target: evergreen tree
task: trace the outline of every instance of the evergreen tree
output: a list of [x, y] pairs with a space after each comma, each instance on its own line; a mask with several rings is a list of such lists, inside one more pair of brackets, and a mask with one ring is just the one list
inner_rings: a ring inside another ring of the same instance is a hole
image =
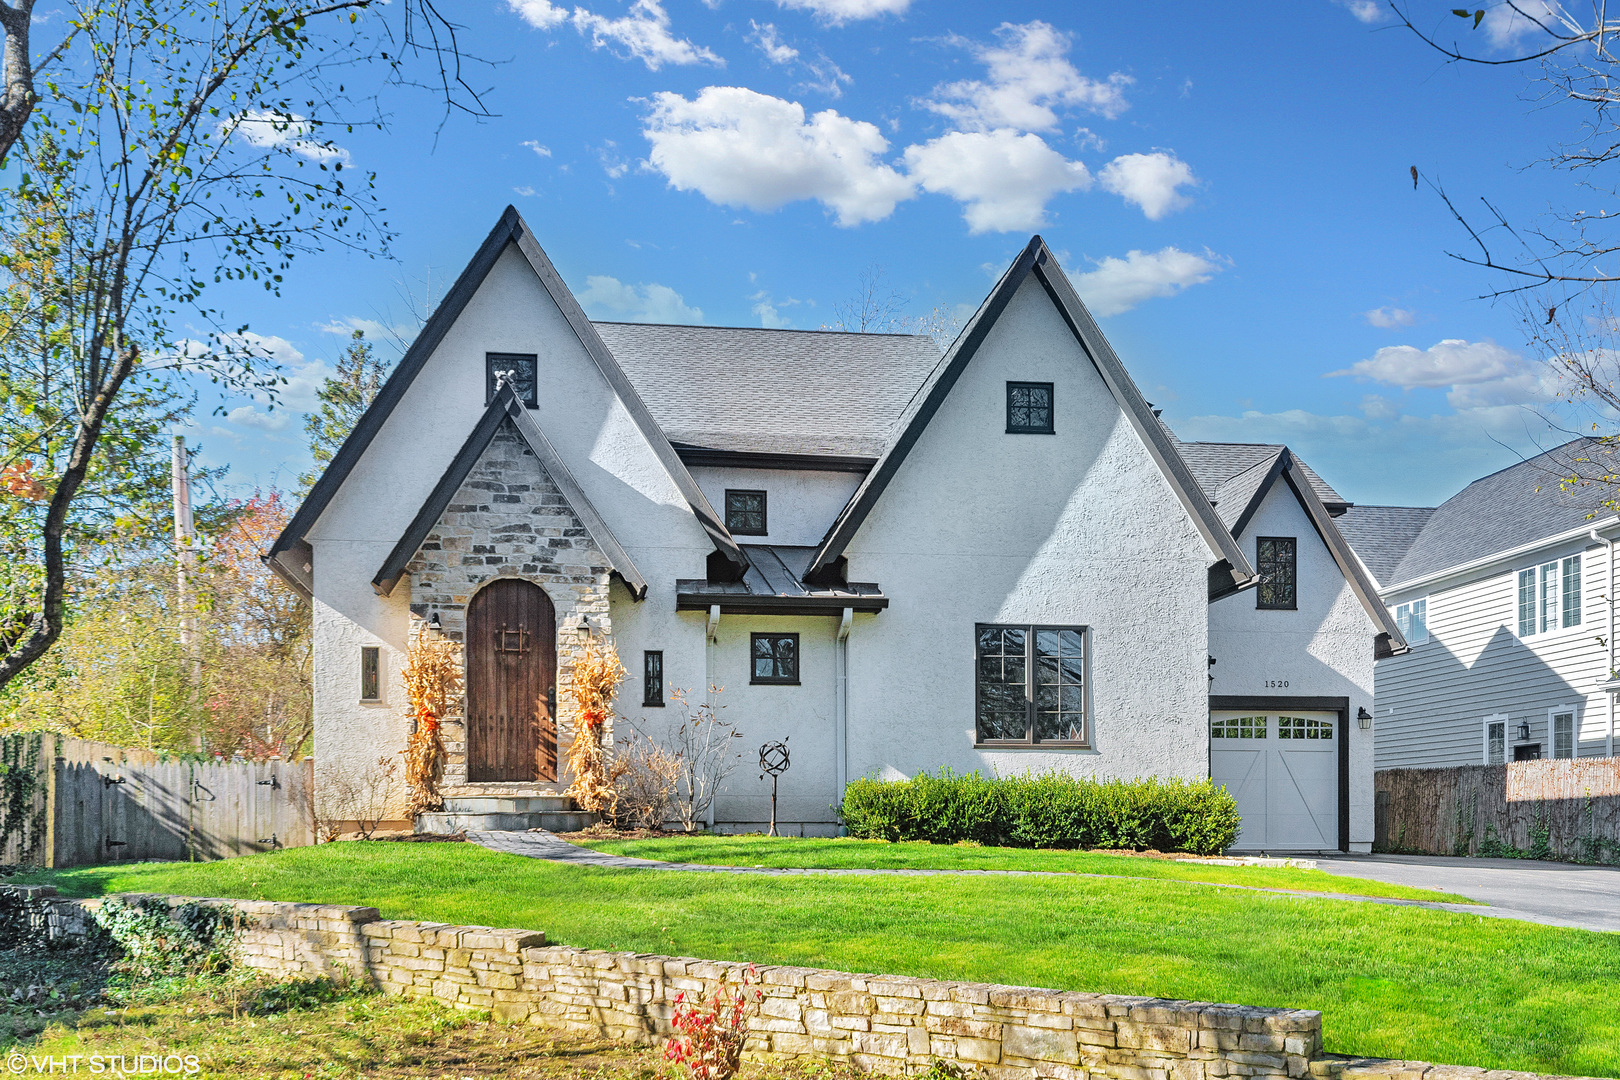
[[323, 381], [317, 395], [321, 403], [318, 410], [306, 417], [305, 426], [315, 464], [311, 471], [300, 477], [299, 495], [306, 494], [380, 391], [387, 369], [384, 363], [373, 356], [373, 345], [366, 341], [362, 330], [355, 329], [349, 346], [339, 360], [336, 375]]

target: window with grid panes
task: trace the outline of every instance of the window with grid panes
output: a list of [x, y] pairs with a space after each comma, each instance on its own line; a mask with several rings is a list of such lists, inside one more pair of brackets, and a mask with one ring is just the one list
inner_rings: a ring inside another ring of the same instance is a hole
[[980, 624], [975, 631], [977, 695], [976, 732], [979, 743], [1054, 743], [1085, 744], [1088, 740], [1085, 711], [1085, 628], [1079, 627]]
[[1032, 433], [1047, 434], [1054, 433], [1054, 393], [1052, 383], [1007, 382], [1007, 433]]
[[1291, 610], [1297, 608], [1297, 539], [1292, 537], [1258, 537], [1257, 542], [1257, 570], [1260, 576], [1260, 583], [1256, 589], [1258, 609]]

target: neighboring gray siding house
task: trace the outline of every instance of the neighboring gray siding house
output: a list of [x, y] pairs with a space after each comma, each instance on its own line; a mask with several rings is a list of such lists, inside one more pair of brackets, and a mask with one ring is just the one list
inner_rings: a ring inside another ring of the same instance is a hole
[[[765, 742], [791, 737], [792, 769], [781, 779], [779, 817], [791, 829], [830, 834], [847, 780], [943, 769], [1008, 774], [1057, 769], [1094, 777], [1218, 777], [1235, 787], [1245, 819], [1241, 847], [1368, 850], [1372, 836], [1370, 735], [1355, 718], [1372, 703], [1372, 658], [1406, 646], [1334, 522], [1348, 504], [1283, 448], [1180, 444], [1156, 418], [1039, 236], [1030, 241], [942, 357], [927, 337], [590, 322], [517, 213], [509, 208], [266, 557], [315, 603], [316, 784], [356, 774], [407, 737], [400, 669], [412, 634], [440, 632], [463, 645], [468, 692], [448, 726], [450, 788], [462, 792], [562, 790], [569, 721], [555, 706], [587, 635], [611, 642], [632, 674], [615, 704], [624, 721], [657, 739], [680, 719], [671, 692], [710, 693], [742, 731], [745, 762]], [[719, 793], [716, 827], [757, 829], [770, 817], [770, 786], [744, 765]]]
[[1564, 485], [1575, 460], [1612, 474], [1611, 447], [1580, 438], [1474, 482], [1437, 508], [1353, 507], [1339, 520], [1340, 528], [1379, 584], [1381, 596], [1412, 644], [1410, 653], [1379, 662], [1376, 673], [1376, 767], [1381, 768], [1451, 766], [1540, 757], [1593, 757], [1614, 755], [1614, 700], [1602, 687], [1614, 670], [1614, 541], [1620, 537], [1620, 519], [1602, 505], [1599, 487]]

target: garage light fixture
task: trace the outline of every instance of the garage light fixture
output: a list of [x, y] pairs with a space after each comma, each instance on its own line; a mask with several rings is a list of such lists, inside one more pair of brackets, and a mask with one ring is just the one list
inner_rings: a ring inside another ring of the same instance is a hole
[[1357, 718], [1361, 729], [1366, 730], [1371, 729], [1373, 725], [1373, 715], [1363, 706], [1358, 709]]

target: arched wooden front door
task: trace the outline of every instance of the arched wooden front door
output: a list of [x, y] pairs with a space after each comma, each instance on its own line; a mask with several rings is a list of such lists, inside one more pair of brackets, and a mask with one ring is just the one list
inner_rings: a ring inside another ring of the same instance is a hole
[[466, 664], [468, 782], [555, 781], [556, 777], [555, 695], [556, 653], [554, 606], [543, 590], [528, 581], [501, 578], [474, 595], [467, 617]]

